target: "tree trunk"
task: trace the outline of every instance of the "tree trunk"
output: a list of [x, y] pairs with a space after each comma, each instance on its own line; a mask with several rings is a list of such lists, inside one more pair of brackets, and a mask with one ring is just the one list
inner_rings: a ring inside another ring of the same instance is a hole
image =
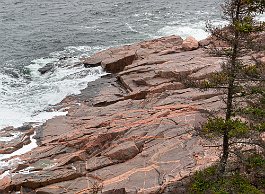
[[223, 136], [223, 151], [220, 163], [220, 168], [219, 170], [221, 175], [223, 175], [226, 169], [227, 161], [228, 161], [229, 151], [229, 140], [228, 131], [226, 128], [226, 131]]
[[[226, 122], [227, 122], [231, 119], [233, 111], [233, 100], [235, 85], [236, 71], [236, 67], [238, 55], [239, 35], [239, 33], [237, 29], [235, 29], [234, 36], [234, 42], [233, 42], [231, 59], [230, 64], [231, 62], [228, 89], [227, 99], [226, 106], [227, 104], [226, 111]], [[223, 132], [223, 145], [222, 156], [221, 158], [219, 171], [221, 175], [223, 175], [226, 169], [228, 159], [229, 155], [229, 130], [230, 132], [229, 126], [226, 126], [226, 127]], [[233, 21], [234, 25], [239, 19], [239, 15], [241, 3], [240, 1], [241, 0], [237, 1], [237, 6], [235, 20]]]

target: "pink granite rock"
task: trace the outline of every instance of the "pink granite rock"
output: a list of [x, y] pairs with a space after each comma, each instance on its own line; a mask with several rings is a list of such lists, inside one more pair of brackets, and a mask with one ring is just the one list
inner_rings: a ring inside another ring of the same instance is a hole
[[[201, 112], [205, 110], [210, 111], [218, 109], [224, 105], [221, 97], [222, 93], [212, 90], [202, 91], [195, 88], [187, 88], [186, 80], [200, 80], [205, 79], [213, 72], [218, 71], [224, 59], [208, 55], [203, 48], [198, 48], [198, 42], [193, 38], [189, 37], [184, 41], [178, 36], [170, 36], [102, 51], [83, 61], [86, 66], [103, 66], [105, 70], [116, 74], [105, 77], [89, 83], [80, 95], [68, 97], [60, 104], [60, 108], [68, 108], [68, 115], [49, 120], [37, 130], [37, 135], [39, 146], [31, 151], [19, 157], [23, 164], [15, 164], [9, 168], [0, 171], [5, 173], [0, 182], [0, 193], [17, 191], [53, 194], [82, 194], [100, 190], [105, 194], [154, 193], [163, 190], [167, 193], [174, 192], [184, 192], [185, 188], [182, 183], [193, 173], [214, 163], [218, 158], [219, 150], [214, 147], [206, 147], [210, 143], [196, 135], [194, 128], [205, 120]], [[1, 149], [8, 149], [9, 145], [1, 144]]]
[[182, 45], [182, 49], [186, 51], [189, 51], [197, 49], [199, 47], [199, 43], [198, 42], [194, 37], [190, 36], [188, 37], [183, 41]]

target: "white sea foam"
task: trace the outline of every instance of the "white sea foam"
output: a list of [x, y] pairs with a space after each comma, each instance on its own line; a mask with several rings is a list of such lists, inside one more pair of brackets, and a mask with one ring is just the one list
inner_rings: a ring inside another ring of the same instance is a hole
[[[206, 38], [210, 35], [206, 30], [206, 21], [201, 21], [196, 23], [192, 23], [186, 22], [188, 23], [182, 22], [182, 24], [179, 20], [177, 21], [172, 21], [168, 23], [167, 24], [167, 25], [160, 29], [154, 37], [164, 36], [173, 35], [178, 35], [185, 39], [188, 36], [192, 36], [198, 40], [201, 40]], [[215, 19], [217, 20], [210, 20], [210, 23], [214, 26], [223, 27], [227, 25], [228, 23], [227, 21], [219, 19]], [[258, 16], [255, 18], [259, 21], [265, 21], [265, 14], [262, 14]]]
[[17, 133], [14, 132], [9, 135], [11, 136], [6, 136], [0, 137], [0, 141], [3, 142], [7, 142], [12, 140], [16, 138], [21, 134], [17, 132]]
[[[63, 51], [51, 53], [49, 57], [45, 58], [35, 59], [27, 66], [24, 68], [30, 73], [27, 75], [30, 79], [21, 76], [17, 78], [10, 75], [0, 73], [0, 129], [9, 126], [19, 127], [26, 123], [34, 123], [35, 126], [41, 124], [47, 120], [57, 116], [67, 115], [66, 110], [54, 111], [55, 112], [47, 111], [51, 106], [57, 104], [67, 96], [74, 94], [79, 94], [81, 90], [85, 88], [88, 82], [94, 81], [96, 79], [105, 74], [101, 67], [87, 68], [76, 64], [80, 63], [79, 58], [85, 57], [96, 51], [103, 49], [98, 47], [78, 46], [80, 47], [67, 47]], [[0, 166], [2, 169], [9, 168], [16, 163], [21, 163], [20, 159], [16, 158], [10, 159], [12, 157], [23, 154], [37, 147], [36, 140], [32, 136], [30, 137], [31, 143], [10, 154], [0, 154]], [[53, 71], [41, 75], [38, 69], [48, 64], [53, 64]], [[0, 138], [1, 141], [9, 141], [15, 138], [18, 134], [13, 133], [13, 136]], [[7, 170], [0, 178], [10, 174]]]
[[[63, 51], [51, 53], [50, 57], [33, 60], [25, 69], [30, 72], [30, 79], [26, 79], [22, 77], [16, 78], [0, 73], [0, 129], [9, 126], [19, 127], [20, 126], [27, 122], [44, 122], [48, 119], [65, 114], [64, 112], [54, 112], [46, 111], [50, 106], [58, 103], [68, 95], [77, 94], [86, 87], [87, 83], [95, 80], [104, 74], [102, 67], [86, 68], [76, 65], [79, 61], [79, 57], [84, 57], [89, 55], [95, 51], [102, 50], [98, 47], [93, 48], [86, 46], [80, 46], [78, 47], [67, 47]], [[54, 64], [54, 70], [43, 75], [37, 70], [42, 67], [48, 64]], [[66, 59], [59, 60], [64, 57]]]
[[35, 172], [30, 171], [35, 168], [30, 166], [17, 172], [19, 174], [30, 174]]
[[207, 38], [209, 35], [206, 31], [200, 28], [195, 28], [187, 26], [166, 26], [164, 27], [158, 31], [158, 33], [160, 36], [177, 35], [178, 35], [185, 39], [186, 37], [191, 36], [192, 36], [198, 40], [201, 40]]
[[[32, 137], [36, 134], [34, 132], [34, 134], [30, 136], [30, 139], [31, 143], [23, 146], [23, 147], [14, 152], [10, 154], [0, 154], [0, 166], [7, 166], [9, 165], [10, 161], [7, 162], [3, 161], [3, 160], [11, 158], [11, 157], [21, 155], [26, 153], [30, 151], [34, 148], [37, 147], [36, 139], [35, 139]], [[2, 162], [2, 165], [1, 164]]]
[[229, 24], [229, 22], [224, 20], [214, 20], [212, 22], [211, 20], [211, 24], [214, 25], [212, 26], [223, 27]]

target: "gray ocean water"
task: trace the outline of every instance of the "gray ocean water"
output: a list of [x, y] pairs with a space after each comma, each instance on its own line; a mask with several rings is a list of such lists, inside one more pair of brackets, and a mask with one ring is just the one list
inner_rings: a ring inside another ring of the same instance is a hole
[[[220, 4], [223, 0], [118, 0], [114, 1], [110, 0], [0, 0], [0, 7], [0, 107], [0, 129], [8, 125], [19, 126], [26, 122], [41, 122], [55, 115], [65, 113], [51, 113], [47, 111], [51, 106], [59, 102], [67, 95], [76, 94], [86, 86], [87, 82], [97, 79], [104, 73], [101, 68], [86, 69], [75, 65], [79, 62], [80, 58], [88, 56], [97, 51], [113, 46], [132, 43], [148, 39], [174, 34], [180, 35], [184, 38], [188, 35], [192, 35], [199, 39], [204, 39], [207, 35], [204, 29], [206, 20], [210, 20], [218, 24], [223, 22], [220, 15]], [[53, 71], [42, 76], [37, 70], [49, 63], [54, 65]]]

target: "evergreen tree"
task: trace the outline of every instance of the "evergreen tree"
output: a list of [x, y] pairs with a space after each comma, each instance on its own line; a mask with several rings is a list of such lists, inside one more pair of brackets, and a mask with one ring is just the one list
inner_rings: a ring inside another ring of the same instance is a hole
[[[242, 147], [243, 144], [255, 147], [257, 151], [265, 150], [265, 144], [261, 137], [261, 133], [265, 131], [265, 65], [257, 59], [258, 54], [264, 54], [264, 42], [259, 42], [258, 39], [264, 32], [264, 22], [259, 22], [255, 20], [256, 15], [263, 13], [265, 8], [265, 0], [226, 0], [222, 7], [223, 11], [223, 17], [229, 24], [224, 27], [215, 27], [209, 24], [207, 26], [215, 42], [222, 42], [223, 47], [213, 46], [211, 50], [213, 54], [223, 55], [226, 60], [222, 67], [222, 72], [213, 73], [211, 77], [199, 84], [204, 88], [216, 88], [224, 90], [224, 101], [226, 105], [224, 112], [218, 116], [210, 117], [203, 127], [201, 132], [210, 137], [218, 135], [222, 137], [222, 155], [220, 159], [219, 174], [223, 175], [226, 169], [227, 163], [230, 155], [235, 154], [240, 158], [240, 153], [234, 150], [241, 148], [244, 150], [247, 147]], [[247, 56], [252, 56], [252, 60], [244, 60]]]

